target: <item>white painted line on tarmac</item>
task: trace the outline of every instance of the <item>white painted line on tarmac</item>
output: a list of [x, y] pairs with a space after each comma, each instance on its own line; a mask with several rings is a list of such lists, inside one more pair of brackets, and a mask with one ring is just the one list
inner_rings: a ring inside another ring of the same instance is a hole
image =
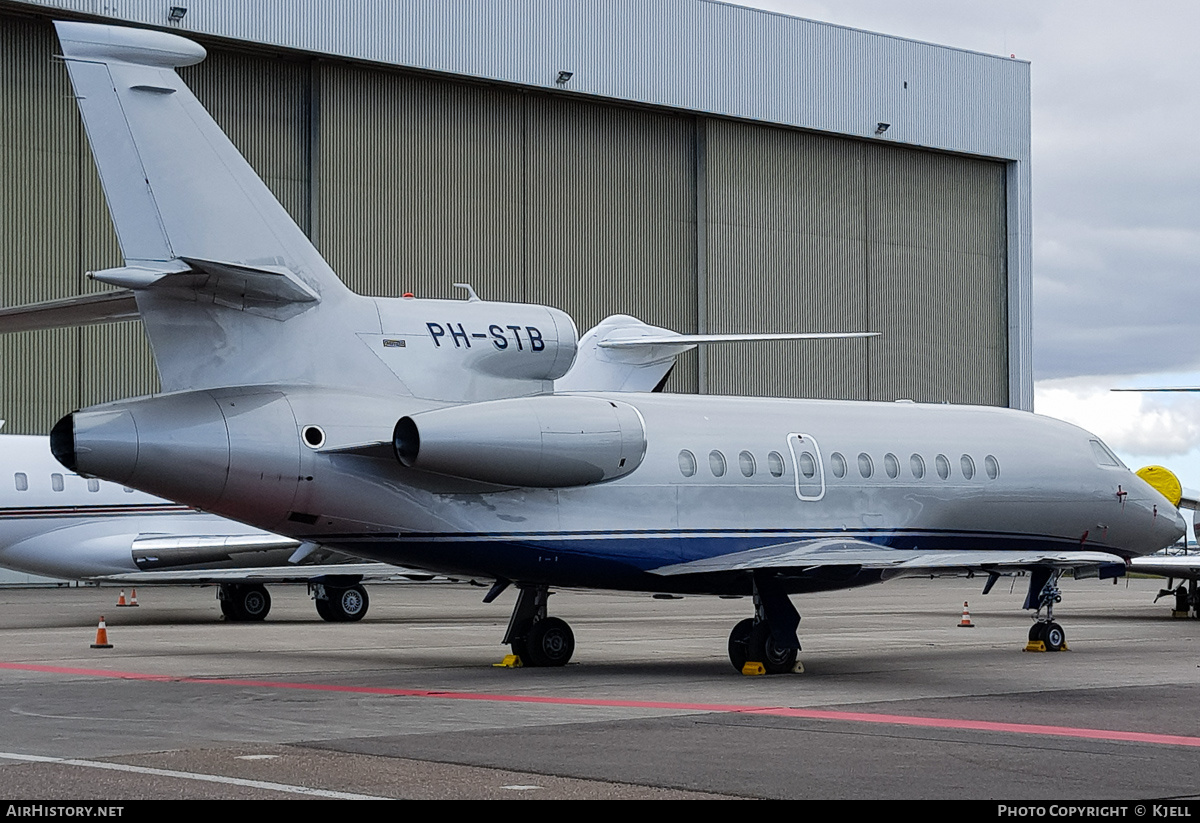
[[388, 798], [298, 786], [215, 775], [161, 769], [98, 761], [0, 752], [0, 758], [28, 762], [51, 763], [89, 768], [95, 768], [231, 785], [325, 798], [348, 800], [384, 800]]

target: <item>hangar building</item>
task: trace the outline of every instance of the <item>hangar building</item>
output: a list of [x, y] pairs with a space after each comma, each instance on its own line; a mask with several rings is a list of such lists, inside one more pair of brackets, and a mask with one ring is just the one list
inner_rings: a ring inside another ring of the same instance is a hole
[[[8, 306], [99, 290], [83, 274], [122, 263], [51, 24], [57, 18], [126, 23], [174, 31], [204, 44], [209, 59], [180, 73], [343, 279], [361, 294], [456, 297], [452, 282], [468, 281], [483, 298], [544, 303], [567, 310], [583, 331], [608, 314], [625, 313], [684, 332], [876, 330], [884, 335], [869, 341], [724, 345], [690, 355], [674, 370], [667, 391], [975, 403], [1032, 406], [1029, 65], [1021, 61], [880, 35], [708, 0], [472, 0], [243, 3], [238, 0], [0, 0], [0, 305]], [[0, 336], [0, 412], [9, 432], [43, 433], [69, 409], [155, 390], [152, 361], [139, 322]]]

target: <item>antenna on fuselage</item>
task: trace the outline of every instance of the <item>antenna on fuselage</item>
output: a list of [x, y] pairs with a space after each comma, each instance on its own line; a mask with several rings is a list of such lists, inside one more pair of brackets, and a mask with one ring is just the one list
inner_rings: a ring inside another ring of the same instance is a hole
[[467, 302], [480, 302], [480, 299], [471, 285], [466, 283], [453, 283], [452, 285], [456, 288], [464, 289], [468, 292]]

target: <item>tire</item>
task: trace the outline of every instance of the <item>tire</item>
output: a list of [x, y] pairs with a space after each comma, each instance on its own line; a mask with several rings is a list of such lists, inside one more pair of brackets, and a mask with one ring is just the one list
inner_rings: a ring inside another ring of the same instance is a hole
[[741, 674], [745, 664], [749, 659], [749, 641], [754, 628], [754, 621], [751, 617], [738, 622], [731, 632], [728, 643], [728, 652], [730, 661], [736, 671]]
[[1045, 630], [1046, 624], [1040, 621], [1034, 623], [1031, 627], [1028, 636], [1029, 642], [1045, 641]]
[[314, 598], [315, 608], [320, 618], [326, 621], [333, 622], [337, 620], [336, 616], [330, 609], [328, 600], [321, 598]]
[[770, 624], [764, 621], [753, 627], [747, 646], [752, 660], [762, 663], [766, 672], [770, 674], [780, 674], [792, 672], [795, 667], [798, 649], [782, 649], [776, 646], [770, 631]]
[[573, 654], [575, 643], [572, 630], [565, 621], [552, 617], [547, 617], [534, 623], [526, 639], [528, 656], [525, 662], [531, 666], [544, 667], [557, 667], [566, 666]]
[[228, 597], [223, 597], [218, 600], [223, 615], [227, 621], [234, 622], [242, 621], [245, 619], [241, 614], [237, 607], [236, 602]]
[[263, 621], [271, 609], [271, 601], [270, 596], [264, 586], [245, 586], [238, 589], [235, 596], [235, 602], [242, 615], [242, 619], [248, 621]]
[[1060, 651], [1066, 646], [1065, 639], [1065, 633], [1059, 624], [1051, 622], [1050, 624], [1045, 624], [1044, 639], [1045, 644], [1048, 651]]
[[[327, 620], [335, 620], [339, 623], [352, 623], [356, 620], [361, 620], [367, 612], [367, 606], [371, 604], [367, 597], [367, 590], [358, 585], [351, 585], [347, 588], [335, 588], [330, 585], [325, 586], [325, 611], [330, 614], [327, 618], [317, 605], [317, 613]], [[317, 602], [323, 602], [318, 597]]]

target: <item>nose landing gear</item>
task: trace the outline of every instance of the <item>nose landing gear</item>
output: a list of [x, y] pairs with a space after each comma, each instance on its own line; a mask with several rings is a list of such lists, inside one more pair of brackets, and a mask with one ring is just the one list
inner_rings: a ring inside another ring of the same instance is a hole
[[1063, 628], [1053, 620], [1053, 606], [1062, 601], [1061, 593], [1057, 584], [1064, 571], [1043, 567], [1034, 568], [1031, 575], [1030, 586], [1025, 605], [1025, 609], [1036, 608], [1035, 623], [1030, 629], [1026, 651], [1068, 651]]

